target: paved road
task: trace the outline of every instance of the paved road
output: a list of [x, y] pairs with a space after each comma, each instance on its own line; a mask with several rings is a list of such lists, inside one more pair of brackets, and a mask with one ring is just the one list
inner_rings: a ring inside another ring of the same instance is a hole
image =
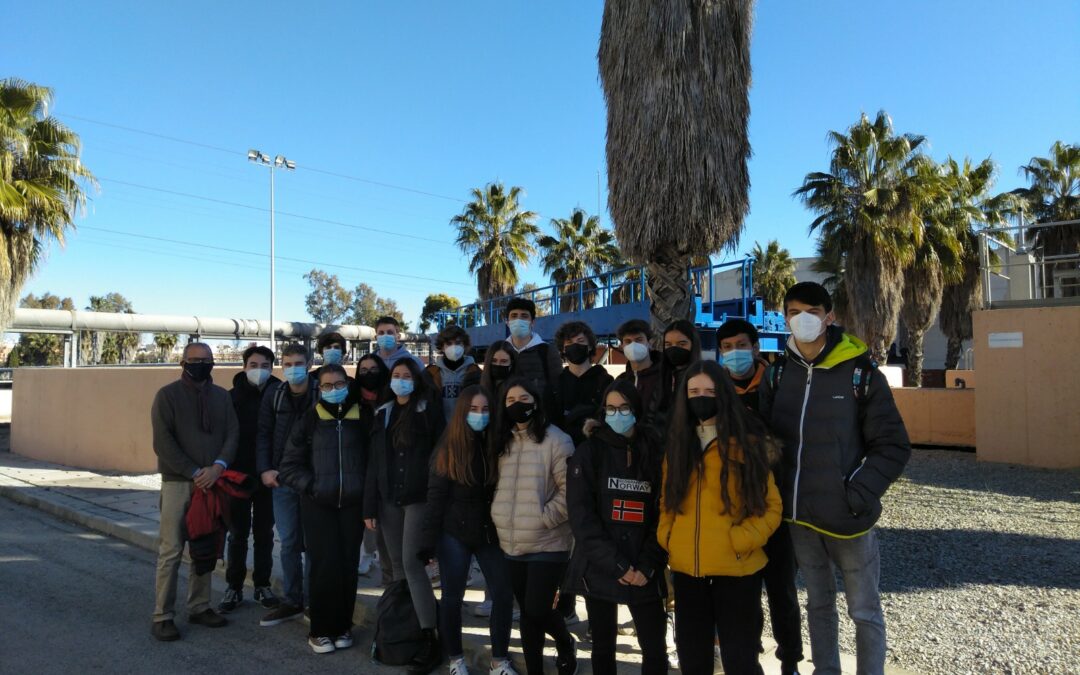
[[[175, 673], [283, 673], [334, 672], [401, 673], [399, 669], [374, 666], [366, 656], [371, 634], [358, 632], [355, 648], [320, 657], [312, 654], [306, 644], [306, 624], [297, 621], [272, 628], [258, 627], [261, 611], [249, 602], [230, 615], [231, 625], [217, 630], [188, 625], [182, 616], [176, 621], [184, 639], [171, 643], [158, 643], [149, 634], [153, 599], [154, 555], [116, 540], [72, 526], [41, 512], [0, 498], [0, 673], [152, 673], [156, 675]], [[184, 569], [178, 598], [185, 598]], [[214, 600], [220, 596], [219, 581], [215, 579]]]

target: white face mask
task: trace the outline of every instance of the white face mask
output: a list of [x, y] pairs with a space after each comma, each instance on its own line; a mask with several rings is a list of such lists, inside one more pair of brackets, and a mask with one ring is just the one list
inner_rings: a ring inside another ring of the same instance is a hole
[[269, 379], [270, 373], [270, 369], [257, 368], [251, 369], [245, 371], [246, 376], [250, 384], [257, 387], [261, 386]]
[[623, 353], [629, 361], [636, 362], [640, 362], [649, 356], [649, 349], [647, 345], [637, 342], [632, 342], [623, 347]]
[[447, 360], [456, 362], [464, 356], [465, 349], [463, 345], [457, 344], [444, 346], [443, 352]]
[[796, 341], [802, 343], [811, 343], [818, 339], [825, 330], [825, 326], [823, 320], [813, 314], [806, 312], [802, 312], [788, 319], [789, 327]]

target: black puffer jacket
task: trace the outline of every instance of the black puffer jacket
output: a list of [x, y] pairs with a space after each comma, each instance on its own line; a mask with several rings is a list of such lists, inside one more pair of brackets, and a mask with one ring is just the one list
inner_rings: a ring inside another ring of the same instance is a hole
[[[379, 502], [388, 501], [398, 506], [405, 506], [426, 501], [427, 495], [430, 456], [443, 431], [445, 421], [440, 407], [428, 399], [420, 400], [408, 419], [402, 421], [411, 432], [411, 441], [402, 447], [395, 442], [392, 418], [397, 403], [394, 399], [375, 410], [371, 440], [368, 474], [363, 514], [365, 518], [377, 518]], [[402, 409], [398, 414], [408, 414]]]
[[315, 405], [318, 400], [317, 381], [309, 377], [309, 388], [304, 396], [293, 396], [288, 382], [281, 382], [265, 388], [260, 406], [256, 439], [256, 473], [260, 475], [265, 471], [279, 469], [283, 453], [296, 421]]
[[[899, 477], [910, 455], [910, 441], [886, 380], [866, 356], [866, 345], [833, 325], [827, 329], [825, 348], [810, 364], [789, 343], [776, 392], [772, 388], [773, 372], [767, 373], [761, 388], [761, 414], [783, 444], [782, 494], [786, 519], [838, 538], [857, 536], [871, 529], [881, 514], [881, 498], [891, 483]], [[864, 386], [855, 386], [867, 375], [869, 379]]]
[[368, 428], [361, 419], [359, 406], [350, 398], [343, 404], [333, 405], [322, 402], [305, 414], [294, 428], [285, 449], [279, 471], [279, 481], [324, 506], [340, 508], [362, 504], [366, 479]]
[[422, 536], [422, 550], [430, 552], [434, 551], [442, 534], [449, 534], [470, 547], [479, 547], [488, 544], [498, 544], [497, 532], [491, 517], [491, 505], [496, 485], [488, 484], [489, 468], [484, 459], [483, 435], [477, 434], [472, 463], [472, 475], [476, 478], [477, 485], [468, 485], [455, 481], [432, 470], [428, 479], [427, 503]]
[[230, 468], [248, 474], [254, 474], [256, 470], [256, 445], [262, 397], [265, 392], [273, 391], [282, 381], [272, 375], [262, 387], [256, 387], [249, 382], [245, 372], [241, 371], [234, 376], [230, 395], [237, 416], [239, 427], [239, 438], [236, 456]]
[[[639, 424], [632, 442], [604, 424], [579, 446], [568, 462], [567, 495], [569, 518], [575, 543], [563, 590], [621, 604], [636, 604], [667, 596], [663, 570], [668, 557], [657, 541], [661, 479], [662, 444], [658, 434], [649, 427]], [[631, 566], [650, 579], [644, 586], [627, 586], [617, 582]], [[643, 461], [647, 447], [649, 462]]]

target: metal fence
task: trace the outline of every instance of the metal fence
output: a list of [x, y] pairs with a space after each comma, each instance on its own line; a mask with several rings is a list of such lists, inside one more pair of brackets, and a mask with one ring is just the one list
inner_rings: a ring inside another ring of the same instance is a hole
[[980, 272], [983, 276], [983, 298], [985, 306], [989, 307], [1020, 303], [1042, 302], [1051, 304], [1080, 302], [1080, 253], [1075, 242], [1080, 241], [1080, 219], [1050, 223], [1020, 224], [1014, 227], [986, 229], [979, 233], [979, 250]]

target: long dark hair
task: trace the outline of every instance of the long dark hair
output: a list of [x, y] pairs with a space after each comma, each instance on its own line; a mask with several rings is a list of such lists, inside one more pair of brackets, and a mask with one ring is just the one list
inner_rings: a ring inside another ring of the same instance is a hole
[[[638, 478], [645, 476], [651, 480], [659, 477], [658, 460], [662, 455], [662, 443], [660, 435], [654, 427], [645, 423], [645, 406], [639, 392], [630, 379], [616, 379], [605, 390], [601, 398], [600, 420], [604, 422], [606, 415], [604, 411], [609, 394], [618, 393], [629, 405], [635, 417], [634, 434], [629, 440], [630, 455], [628, 465], [634, 469]], [[615, 432], [608, 428], [611, 434]]]
[[[432, 469], [437, 475], [444, 476], [455, 482], [469, 486], [480, 485], [493, 485], [496, 479], [495, 464], [487, 439], [487, 429], [477, 432], [468, 425], [467, 419], [473, 399], [478, 395], [486, 396], [490, 411], [495, 405], [489, 392], [479, 385], [471, 385], [460, 392], [448, 426], [432, 458]], [[478, 452], [483, 454], [484, 472], [482, 476], [474, 476], [474, 455]]]
[[[428, 384], [424, 372], [418, 364], [412, 358], [402, 358], [396, 362], [391, 370], [390, 374], [399, 367], [407, 368], [412, 378], [414, 385], [414, 390], [410, 395], [409, 400], [396, 420], [390, 430], [393, 436], [394, 445], [398, 447], [407, 447], [413, 440], [413, 428], [416, 423], [414, 415], [418, 408], [420, 401], [425, 401], [428, 408], [433, 404], [431, 388]], [[421, 423], [426, 424], [426, 414]], [[396, 396], [394, 400], [396, 406]]]
[[[763, 423], [744, 407], [724, 367], [713, 361], [700, 361], [687, 367], [680, 380], [675, 394], [666, 446], [667, 473], [663, 509], [680, 513], [681, 503], [687, 494], [692, 474], [703, 472], [704, 458], [695, 429], [697, 422], [689, 412], [687, 391], [688, 381], [696, 375], [704, 374], [712, 380], [716, 392], [717, 412], [716, 422], [718, 450], [722, 457], [720, 480], [721, 496], [725, 512], [739, 522], [748, 517], [763, 515], [765, 511], [769, 469], [768, 454], [772, 441]], [[738, 473], [737, 488], [740, 508], [735, 512], [728, 488], [729, 475], [733, 466]], [[731, 456], [740, 450], [742, 454], [741, 462]]]
[[486, 350], [480, 384], [497, 397], [501, 398], [502, 386], [505, 382], [499, 383], [495, 382], [491, 372], [492, 361], [496, 353], [500, 351], [506, 352], [510, 358], [510, 371], [513, 372], [517, 357], [516, 350], [511, 347], [505, 340], [499, 340], [494, 343]]
[[505, 411], [507, 394], [513, 387], [521, 387], [534, 399], [535, 411], [528, 423], [527, 432], [536, 442], [542, 442], [545, 438], [548, 421], [544, 410], [543, 401], [533, 381], [527, 378], [514, 376], [510, 378], [503, 384], [497, 397], [498, 401], [493, 408], [493, 418], [497, 425], [495, 434], [489, 435], [494, 446], [495, 454], [499, 456], [504, 454], [512, 439], [515, 425], [509, 418]]
[[[690, 363], [683, 369], [684, 371], [691, 365], [701, 361], [701, 343], [697, 328], [689, 320], [679, 319], [668, 324], [660, 335], [658, 348], [663, 356], [664, 351], [663, 340], [667, 333], [674, 331], [681, 332], [691, 340], [691, 350]], [[674, 397], [675, 390], [679, 383], [680, 371], [673, 366], [669, 364], [666, 357], [661, 357], [660, 366], [660, 410], [670, 410]]]
[[393, 397], [388, 388], [389, 380], [389, 371], [383, 359], [376, 352], [372, 352], [362, 356], [357, 362], [354, 371], [354, 386], [356, 391], [357, 399], [362, 400], [360, 393], [361, 389], [359, 371], [362, 364], [366, 361], [373, 361], [376, 365], [378, 369], [378, 381], [375, 391], [376, 395], [375, 404], [376, 408], [389, 400]]

